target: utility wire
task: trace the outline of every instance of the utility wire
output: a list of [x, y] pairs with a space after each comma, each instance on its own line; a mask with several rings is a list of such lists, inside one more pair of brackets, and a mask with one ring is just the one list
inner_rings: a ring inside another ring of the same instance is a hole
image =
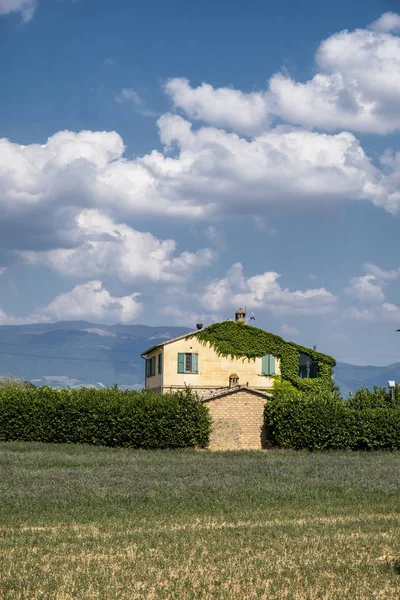
[[[101, 363], [105, 363], [110, 364], [110, 360], [92, 359], [88, 358], [68, 357], [52, 355], [38, 355], [21, 353], [3, 352], [0, 351], [0, 355], [12, 356], [23, 357], [35, 358], [52, 359], [68, 361], [90, 362]], [[132, 364], [132, 360], [130, 361], [113, 361], [113, 364]]]
[[[76, 351], [94, 352], [98, 352], [127, 353], [132, 352], [132, 350], [109, 350], [105, 348], [99, 349], [92, 349], [83, 347], [77, 348], [79, 347], [59, 347], [59, 349], [71, 350]], [[38, 344], [33, 346], [32, 344], [20, 344], [5, 342], [4, 343], [0, 341], [0, 346], [24, 347], [32, 349], [37, 348], [54, 348], [54, 346], [47, 344], [48, 345]]]

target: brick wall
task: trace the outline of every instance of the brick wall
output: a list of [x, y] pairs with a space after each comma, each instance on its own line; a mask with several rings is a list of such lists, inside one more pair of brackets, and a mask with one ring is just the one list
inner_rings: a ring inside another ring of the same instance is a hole
[[264, 408], [267, 398], [243, 390], [205, 402], [211, 414], [213, 424], [209, 447], [212, 450], [260, 449], [265, 446], [265, 435], [263, 423]]

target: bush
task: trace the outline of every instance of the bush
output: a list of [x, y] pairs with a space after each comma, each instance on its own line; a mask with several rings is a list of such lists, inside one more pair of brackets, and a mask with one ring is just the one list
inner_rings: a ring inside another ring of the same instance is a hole
[[264, 415], [268, 438], [270, 442], [282, 447], [297, 449], [321, 450], [336, 449], [369, 450], [388, 449], [400, 449], [400, 408], [378, 408], [354, 409], [349, 404], [337, 399], [334, 393], [327, 392], [315, 396], [302, 393], [295, 390], [286, 384], [276, 384], [274, 388], [274, 397], [266, 404]]
[[367, 387], [362, 387], [349, 397], [348, 406], [356, 410], [360, 410], [378, 408], [400, 408], [400, 385], [396, 384], [393, 396], [391, 391], [382, 386], [374, 386], [373, 391], [370, 391]]
[[0, 389], [0, 441], [35, 441], [51, 443], [78, 443], [117, 447], [145, 448], [149, 449], [203, 446], [207, 445], [210, 429], [210, 418], [208, 410], [190, 390], [171, 394], [159, 395], [146, 391], [139, 392], [121, 391], [116, 387], [103, 390], [84, 388], [69, 390], [61, 390], [49, 387], [33, 388], [7, 386]]

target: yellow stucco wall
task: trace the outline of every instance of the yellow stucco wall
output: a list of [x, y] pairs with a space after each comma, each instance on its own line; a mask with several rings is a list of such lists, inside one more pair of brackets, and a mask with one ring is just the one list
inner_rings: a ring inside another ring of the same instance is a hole
[[[262, 389], [270, 389], [273, 384], [273, 379], [261, 375], [262, 365], [262, 359], [258, 358], [253, 361], [238, 359], [232, 359], [218, 356], [212, 347], [201, 344], [194, 338], [190, 339], [185, 338], [163, 345], [163, 376], [157, 374], [146, 381], [146, 387], [152, 389], [161, 387], [165, 390], [170, 387], [190, 385], [194, 388], [200, 387], [227, 387], [229, 383], [229, 376], [235, 372], [239, 377], [239, 384], [243, 385], [247, 383], [251, 387]], [[198, 374], [185, 373], [180, 375], [177, 371], [177, 357], [179, 352], [188, 353], [198, 353]], [[280, 374], [280, 361], [276, 358], [276, 374]], [[161, 349], [157, 349], [148, 354], [148, 358], [154, 355], [158, 355]]]
[[[156, 389], [160, 391], [162, 390], [163, 382], [163, 374], [158, 374], [158, 354], [162, 353], [162, 349], [156, 349], [147, 355], [146, 359], [151, 359], [154, 355], [156, 358], [156, 363], [155, 367], [156, 371], [154, 376], [146, 378], [146, 389]], [[145, 370], [145, 362], [143, 367]]]

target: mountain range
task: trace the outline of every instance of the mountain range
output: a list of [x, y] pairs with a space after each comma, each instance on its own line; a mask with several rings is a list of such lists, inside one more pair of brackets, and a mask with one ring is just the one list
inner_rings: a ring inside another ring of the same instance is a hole
[[[67, 321], [51, 324], [39, 324], [8, 326], [0, 326], [0, 375], [9, 375], [41, 385], [50, 385], [56, 387], [66, 387], [93, 386], [100, 388], [117, 384], [124, 389], [141, 389], [144, 384], [144, 364], [140, 354], [149, 347], [155, 344], [189, 332], [189, 328], [168, 326], [124, 325], [101, 325], [83, 321]], [[371, 388], [375, 385], [387, 386], [388, 380], [400, 381], [400, 362], [385, 366], [358, 366], [345, 363], [338, 363], [335, 369], [335, 380], [344, 397], [362, 386]]]

